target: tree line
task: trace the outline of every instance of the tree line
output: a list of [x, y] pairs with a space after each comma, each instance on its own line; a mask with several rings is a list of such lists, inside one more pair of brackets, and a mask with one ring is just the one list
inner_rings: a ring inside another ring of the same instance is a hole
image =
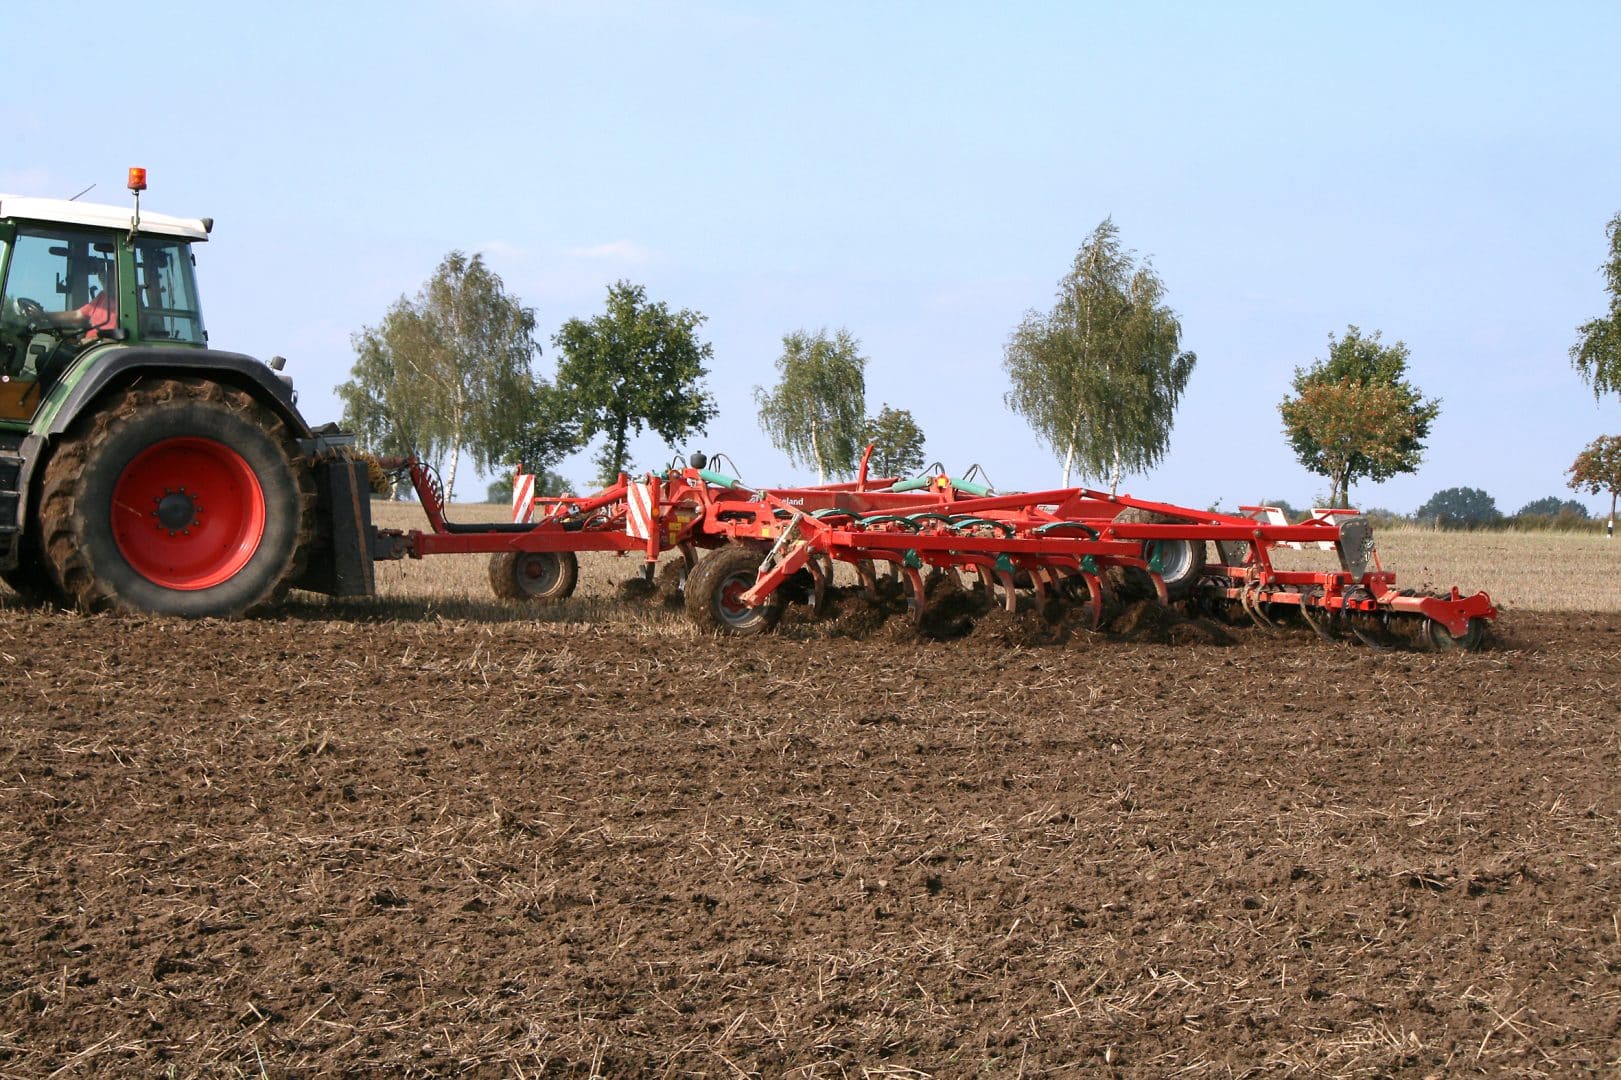
[[[463, 454], [482, 472], [521, 461], [548, 490], [566, 485], [551, 469], [599, 437], [595, 481], [606, 486], [628, 469], [629, 440], [649, 430], [672, 446], [706, 431], [718, 408], [705, 383], [713, 348], [698, 336], [706, 317], [650, 299], [643, 287], [622, 280], [609, 287], [602, 314], [567, 320], [551, 340], [560, 355], [552, 378], [540, 374], [535, 316], [477, 256], [453, 250], [416, 295], [396, 300], [378, 324], [355, 333], [352, 377], [338, 388], [346, 424], [369, 452], [399, 455], [411, 452], [440, 467], [451, 495]], [[1168, 450], [1174, 416], [1198, 357], [1181, 346], [1182, 328], [1152, 263], [1125, 249], [1114, 221], [1106, 219], [1083, 241], [1048, 310], [1027, 311], [1004, 345], [1002, 366], [1011, 386], [1003, 398], [1062, 464], [1062, 487], [1077, 473], [1117, 489], [1125, 476], [1154, 468]], [[1327, 356], [1296, 369], [1289, 394], [1278, 404], [1284, 435], [1303, 468], [1329, 481], [1329, 506], [1347, 506], [1352, 483], [1417, 472], [1441, 402], [1424, 396], [1408, 378], [1409, 348], [1351, 324], [1342, 335], [1329, 334]], [[909, 410], [888, 405], [868, 413], [862, 344], [847, 328], [785, 333], [773, 386], [753, 388], [759, 426], [794, 465], [814, 469], [820, 482], [853, 475], [868, 444], [872, 476], [905, 477], [924, 466], [924, 434]], [[1621, 218], [1619, 213], [1609, 224], [1608, 313], [1579, 327], [1571, 362], [1598, 396], [1621, 392]], [[1601, 436], [1583, 449], [1566, 473], [1572, 490], [1611, 494], [1611, 521], [1621, 489], [1621, 436]], [[1503, 520], [1474, 488], [1440, 491], [1417, 515], [1451, 522]], [[1517, 518], [1572, 518], [1577, 503], [1567, 500], [1556, 507], [1523, 508]]]

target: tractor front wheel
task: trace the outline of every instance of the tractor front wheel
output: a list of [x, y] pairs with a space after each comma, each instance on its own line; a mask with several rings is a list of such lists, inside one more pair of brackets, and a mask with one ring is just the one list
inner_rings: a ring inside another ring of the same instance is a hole
[[684, 604], [689, 616], [701, 629], [726, 635], [751, 636], [766, 633], [774, 627], [783, 613], [784, 601], [776, 593], [760, 606], [751, 607], [742, 602], [741, 595], [754, 585], [762, 558], [761, 552], [739, 545], [728, 545], [710, 552], [701, 558], [687, 578], [684, 593]]
[[40, 514], [46, 566], [69, 603], [83, 610], [118, 610], [196, 617], [235, 617], [278, 596], [298, 576], [300, 559], [313, 531], [315, 497], [310, 473], [294, 464], [290, 437], [279, 417], [244, 392], [204, 379], [146, 380], [104, 402], [63, 440], [46, 465]]
[[491, 555], [489, 574], [492, 588], [496, 596], [506, 599], [537, 603], [554, 603], [571, 596], [576, 587], [578, 578], [578, 562], [575, 553], [529, 552], [514, 551]]

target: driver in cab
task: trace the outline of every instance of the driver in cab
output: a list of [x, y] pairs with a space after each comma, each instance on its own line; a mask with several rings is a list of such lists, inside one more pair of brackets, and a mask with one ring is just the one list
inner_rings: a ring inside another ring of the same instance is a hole
[[116, 327], [117, 321], [117, 305], [115, 275], [110, 262], [104, 261], [98, 263], [94, 271], [97, 283], [93, 288], [92, 299], [77, 309], [78, 313], [89, 319], [89, 328], [84, 335], [84, 340], [93, 340], [98, 336], [98, 332]]

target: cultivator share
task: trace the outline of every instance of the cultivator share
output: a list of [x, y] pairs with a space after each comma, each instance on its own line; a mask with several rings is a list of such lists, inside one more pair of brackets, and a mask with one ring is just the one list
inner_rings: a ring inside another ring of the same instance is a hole
[[[1078, 488], [998, 494], [976, 467], [960, 478], [938, 469], [910, 479], [868, 477], [865, 458], [857, 481], [806, 487], [753, 488], [697, 455], [635, 481], [627, 477], [593, 495], [520, 498], [513, 523], [453, 526], [446, 519], [442, 491], [431, 469], [411, 458], [382, 462], [407, 476], [422, 503], [432, 531], [375, 530], [374, 554], [381, 558], [491, 552], [491, 585], [501, 597], [542, 601], [568, 597], [577, 582], [577, 552], [602, 550], [641, 556], [648, 582], [661, 555], [677, 553], [683, 607], [700, 627], [728, 634], [757, 634], [771, 629], [791, 602], [824, 614], [834, 594], [835, 565], [846, 564], [861, 594], [872, 601], [901, 590], [912, 618], [924, 624], [939, 596], [972, 612], [1031, 610], [1050, 617], [1065, 611], [1092, 628], [1102, 627], [1126, 605], [1148, 602], [1200, 612], [1242, 613], [1264, 626], [1296, 615], [1325, 639], [1346, 635], [1378, 647], [1409, 640], [1435, 649], [1475, 648], [1497, 613], [1486, 593], [1430, 595], [1397, 589], [1395, 575], [1381, 567], [1367, 520], [1350, 511], [1319, 512], [1294, 525], [1258, 506], [1231, 515]], [[1337, 569], [1283, 569], [1273, 561], [1277, 550], [1310, 546], [1336, 552]]]

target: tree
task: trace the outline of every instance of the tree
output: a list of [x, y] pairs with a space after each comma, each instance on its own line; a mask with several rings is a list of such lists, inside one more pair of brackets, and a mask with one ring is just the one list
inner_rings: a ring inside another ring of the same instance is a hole
[[1472, 528], [1499, 523], [1502, 518], [1493, 498], [1483, 490], [1467, 487], [1454, 487], [1437, 492], [1415, 512], [1415, 518], [1421, 522], [1434, 521], [1440, 528]]
[[1063, 461], [1063, 483], [1067, 488], [1074, 468], [1086, 476], [1107, 477], [1114, 491], [1125, 474], [1147, 470], [1164, 457], [1176, 408], [1197, 359], [1194, 353], [1180, 350], [1181, 326], [1166, 302], [1164, 285], [1146, 261], [1140, 267], [1121, 246], [1116, 225], [1106, 218], [1082, 244], [1068, 273], [1060, 282], [1051, 312], [1028, 311], [1004, 348], [1004, 366], [1013, 386], [1004, 398], [1010, 409], [1021, 415]]
[[1552, 518], [1563, 516], [1585, 521], [1590, 515], [1586, 506], [1575, 500], [1562, 500], [1556, 496], [1549, 496], [1528, 502], [1513, 515], [1517, 518], [1535, 517]]
[[1621, 436], [1601, 436], [1584, 448], [1567, 472], [1570, 477], [1569, 486], [1574, 490], [1597, 494], [1608, 492], [1612, 499], [1609, 517], [1612, 527], [1615, 519], [1618, 492], [1621, 493]]
[[684, 309], [673, 313], [664, 302], [648, 302], [644, 287], [621, 280], [608, 288], [605, 312], [589, 320], [570, 319], [552, 339], [563, 355], [555, 378], [580, 426], [579, 437], [583, 442], [603, 433], [608, 440], [595, 457], [600, 484], [612, 484], [625, 467], [629, 437], [649, 428], [671, 445], [695, 433], [702, 434], [718, 410], [704, 383], [713, 346], [697, 339], [696, 332], [706, 320], [702, 314]]
[[815, 466], [820, 484], [830, 476], [849, 476], [857, 469], [864, 429], [865, 390], [864, 373], [867, 359], [860, 353], [860, 342], [841, 327], [830, 339], [825, 328], [813, 334], [800, 330], [784, 335], [782, 355], [776, 361], [779, 383], [769, 392], [756, 385], [754, 392], [761, 427], [777, 448], [786, 454], [792, 464]]
[[1417, 471], [1431, 424], [1439, 412], [1440, 400], [1427, 401], [1405, 378], [1409, 353], [1405, 344], [1381, 345], [1379, 331], [1367, 337], [1353, 324], [1339, 340], [1329, 334], [1329, 356], [1307, 368], [1297, 368], [1293, 382], [1294, 396], [1279, 403], [1284, 429], [1303, 467], [1330, 480], [1330, 506], [1347, 506], [1350, 483], [1364, 477], [1380, 482], [1397, 474]]
[[885, 403], [877, 415], [867, 419], [862, 438], [863, 443], [873, 445], [874, 449], [869, 465], [869, 474], [881, 477], [910, 477], [921, 471], [925, 464], [924, 435], [909, 410], [891, 408]]
[[466, 452], [478, 468], [487, 469], [502, 459], [519, 436], [547, 387], [531, 368], [537, 354], [535, 313], [505, 291], [501, 278], [485, 266], [480, 255], [451, 251], [413, 299], [399, 298], [377, 327], [365, 327], [351, 339], [358, 355], [349, 380], [337, 389], [344, 404], [344, 423], [355, 431], [362, 449], [397, 454], [412, 452], [444, 468], [446, 498], [453, 497], [461, 453]]
[[[534, 495], [558, 495], [570, 492], [572, 485], [565, 478], [550, 469], [542, 469], [535, 473]], [[486, 502], [504, 505], [510, 505], [513, 493], [514, 477], [509, 473], [491, 481], [487, 486]]]
[[1569, 352], [1574, 365], [1583, 378], [1592, 385], [1596, 399], [1609, 392], [1621, 393], [1621, 214], [1617, 214], [1608, 224], [1606, 229], [1610, 244], [1609, 259], [1601, 269], [1606, 279], [1606, 290], [1609, 295], [1609, 309], [1606, 316], [1589, 321], [1578, 328], [1579, 339]]

